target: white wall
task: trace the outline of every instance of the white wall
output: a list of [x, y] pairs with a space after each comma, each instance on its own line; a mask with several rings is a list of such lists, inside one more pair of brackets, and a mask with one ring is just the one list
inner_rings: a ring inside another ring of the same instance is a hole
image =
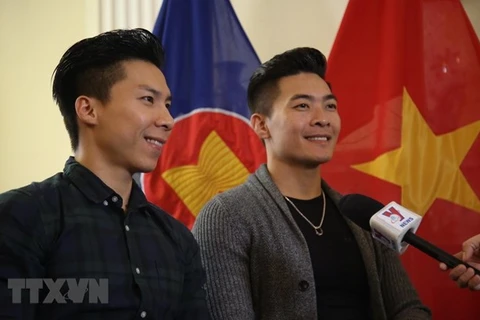
[[83, 1], [45, 0], [1, 0], [0, 5], [0, 68], [1, 72], [0, 85], [0, 191], [19, 186], [52, 174], [63, 168], [64, 161], [69, 154], [69, 144], [59, 112], [51, 97], [51, 75], [62, 53], [75, 41], [86, 35], [85, 20], [85, 5]]
[[349, 0], [297, 0], [293, 1], [265, 0], [230, 0], [261, 61], [267, 60], [276, 54], [298, 46], [308, 46], [315, 47], [328, 56], [348, 1]]

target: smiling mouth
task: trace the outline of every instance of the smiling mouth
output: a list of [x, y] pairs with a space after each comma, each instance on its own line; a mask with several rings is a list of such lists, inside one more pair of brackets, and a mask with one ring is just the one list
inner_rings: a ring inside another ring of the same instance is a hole
[[161, 147], [165, 144], [161, 141], [153, 138], [145, 138], [145, 140], [149, 143], [154, 145], [158, 147]]
[[332, 138], [328, 136], [313, 136], [311, 137], [306, 137], [307, 140], [314, 141], [328, 141]]

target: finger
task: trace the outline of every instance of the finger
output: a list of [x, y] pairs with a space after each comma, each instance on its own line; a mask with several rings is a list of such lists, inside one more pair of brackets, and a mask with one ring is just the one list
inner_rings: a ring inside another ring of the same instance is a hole
[[470, 262], [469, 261], [469, 265], [480, 271], [480, 263]]
[[463, 257], [463, 251], [459, 252], [453, 255], [457, 258], [460, 259], [464, 258]]
[[480, 291], [480, 276], [478, 275], [476, 275], [468, 281], [468, 287], [472, 290], [476, 291]]
[[461, 259], [464, 261], [466, 261], [470, 259], [478, 248], [477, 244], [474, 241], [468, 240], [467, 241], [463, 243], [462, 247], [463, 255]]
[[[455, 253], [453, 256], [460, 260], [462, 260], [463, 255], [463, 251], [462, 251]], [[440, 263], [443, 264], [448, 270], [448, 265], [447, 267], [445, 263]]]
[[445, 263], [440, 263], [439, 266], [440, 269], [444, 271], [446, 271], [448, 268]]
[[464, 288], [468, 286], [469, 286], [469, 282], [475, 275], [474, 271], [472, 268], [468, 268], [464, 273], [459, 276], [457, 280], [457, 285], [458, 283], [459, 287]]
[[464, 265], [458, 265], [458, 266], [452, 269], [449, 275], [452, 280], [457, 281], [460, 276], [464, 274], [467, 270], [466, 266]]

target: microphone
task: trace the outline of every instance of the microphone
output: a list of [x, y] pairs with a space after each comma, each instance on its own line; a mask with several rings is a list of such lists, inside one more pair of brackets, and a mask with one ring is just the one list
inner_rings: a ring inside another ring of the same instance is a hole
[[341, 213], [364, 230], [371, 232], [373, 238], [399, 253], [403, 255], [409, 244], [413, 246], [438, 261], [445, 263], [449, 268], [453, 268], [461, 264], [473, 269], [477, 275], [480, 275], [480, 271], [461, 260], [446, 252], [423, 239], [415, 234], [420, 224], [422, 217], [405, 208], [393, 201], [385, 206], [379, 202], [369, 197], [358, 194], [349, 194], [341, 198], [339, 202], [339, 208]]

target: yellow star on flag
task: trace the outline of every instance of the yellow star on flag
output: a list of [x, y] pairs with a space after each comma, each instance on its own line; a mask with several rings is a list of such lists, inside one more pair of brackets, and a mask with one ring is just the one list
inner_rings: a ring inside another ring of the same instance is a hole
[[403, 98], [401, 140], [401, 146], [397, 149], [384, 153], [372, 161], [351, 166], [355, 169], [402, 187], [401, 204], [419, 214], [424, 215], [437, 198], [445, 200], [475, 211], [480, 212], [480, 201], [460, 169], [460, 165], [480, 132], [480, 120], [442, 135], [435, 135], [422, 116], [405, 88]]
[[163, 179], [170, 185], [191, 212], [196, 217], [204, 205], [215, 195], [238, 185], [244, 182], [249, 175], [249, 171], [214, 130], [206, 138], [201, 147], [197, 165], [189, 165], [177, 167], [165, 171], [162, 175]]

